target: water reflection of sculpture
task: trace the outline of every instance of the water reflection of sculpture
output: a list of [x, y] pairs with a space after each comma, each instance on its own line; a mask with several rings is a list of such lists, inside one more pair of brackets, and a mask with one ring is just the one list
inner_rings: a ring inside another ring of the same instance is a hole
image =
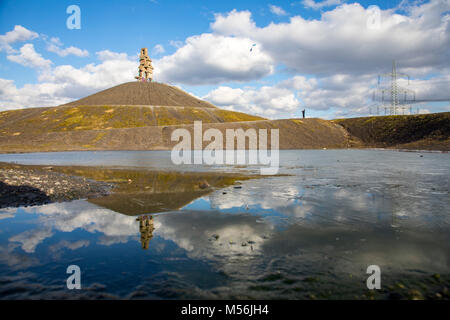
[[141, 236], [141, 241], [142, 249], [146, 250], [147, 249], [149, 248], [149, 241], [152, 239], [153, 235], [154, 228], [153, 217], [144, 215], [137, 218], [136, 221], [139, 221], [139, 229]]

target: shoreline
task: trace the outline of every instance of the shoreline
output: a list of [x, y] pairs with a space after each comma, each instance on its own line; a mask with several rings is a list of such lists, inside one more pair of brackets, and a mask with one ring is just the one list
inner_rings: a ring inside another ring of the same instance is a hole
[[4, 162], [0, 162], [0, 209], [14, 207], [23, 207], [75, 200], [100, 197], [110, 194], [113, 186], [112, 184], [94, 180], [79, 176], [66, 174], [59, 172], [53, 171], [53, 166], [29, 166]]
[[40, 205], [57, 202], [61, 202], [84, 199], [88, 201], [124, 214], [139, 214], [163, 211], [167, 209], [176, 209], [185, 205], [198, 197], [209, 193], [216, 189], [238, 184], [242, 181], [262, 177], [251, 173], [195, 172], [150, 170], [146, 168], [86, 165], [40, 165], [0, 162], [0, 209], [4, 208]]
[[[287, 151], [320, 150], [364, 150], [387, 151], [410, 152], [437, 153], [449, 153], [449, 150], [431, 149], [419, 149], [397, 148], [370, 147], [360, 147], [338, 148], [313, 148], [291, 149], [279, 149], [279, 151]], [[160, 151], [164, 151], [168, 152], [172, 149], [150, 149], [146, 150], [142, 149], [137, 150], [135, 149], [125, 149], [121, 150], [115, 149], [94, 149], [90, 150], [82, 149], [71, 149], [73, 150], [43, 151], [4, 151], [0, 151], [0, 155], [25, 154], [48, 153], [80, 152], [137, 152]], [[199, 150], [190, 150], [193, 151], [201, 151]], [[249, 149], [244, 149], [247, 151]]]

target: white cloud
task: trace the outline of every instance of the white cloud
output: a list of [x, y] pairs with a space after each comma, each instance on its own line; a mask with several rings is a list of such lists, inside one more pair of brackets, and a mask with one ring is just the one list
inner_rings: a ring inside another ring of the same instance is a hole
[[21, 41], [25, 41], [34, 39], [38, 37], [37, 33], [29, 30], [20, 25], [16, 25], [13, 30], [6, 33], [4, 35], [0, 35], [0, 51], [4, 50], [9, 54], [15, 53], [16, 52], [11, 46], [12, 43]]
[[176, 48], [179, 48], [183, 46], [183, 42], [178, 40], [174, 41], [175, 40], [171, 40], [170, 39], [169, 44], [172, 46]]
[[274, 69], [272, 59], [264, 52], [260, 50], [249, 51], [253, 43], [249, 38], [228, 37], [220, 35], [210, 34], [201, 34], [203, 35], [194, 36], [187, 38], [185, 44], [177, 50], [174, 54], [167, 56], [155, 61], [155, 80], [197, 85], [198, 84], [216, 84], [228, 81], [248, 81], [254, 79], [258, 79], [272, 73]]
[[212, 103], [225, 109], [260, 115], [264, 117], [269, 117], [292, 116], [292, 114], [299, 107], [300, 103], [293, 92], [291, 90], [277, 86], [264, 86], [258, 89], [234, 89], [230, 87], [220, 86], [220, 87], [208, 93], [204, 98]]
[[51, 83], [29, 84], [24, 85], [22, 88], [17, 88], [13, 80], [1, 79], [0, 77], [0, 103], [1, 109], [14, 109], [26, 107], [38, 107], [59, 105], [65, 103], [70, 102], [71, 99], [63, 96], [59, 93], [64, 89], [65, 85]]
[[[358, 4], [344, 4], [332, 10], [322, 13], [320, 19], [307, 20], [300, 16], [292, 17], [288, 23], [272, 23], [264, 27], [258, 27], [253, 20], [250, 12], [233, 10], [227, 14], [217, 14], [211, 26], [214, 35], [232, 36], [252, 39], [258, 43], [258, 48], [272, 57], [274, 64], [281, 64], [294, 74], [310, 74], [308, 78], [301, 76], [296, 76], [275, 85], [271, 88], [290, 90], [296, 93], [295, 98], [306, 108], [320, 110], [341, 109], [354, 114], [363, 113], [367, 114], [375, 81], [379, 73], [389, 72], [392, 60], [397, 59], [400, 70], [414, 76], [428, 79], [412, 81], [410, 88], [416, 91], [416, 97], [424, 99], [435, 97], [448, 98], [448, 76], [450, 68], [450, 13], [450, 2], [433, 0], [428, 3], [407, 6], [403, 9], [407, 14], [397, 14], [394, 9], [381, 11], [380, 29], [367, 29], [367, 21], [371, 12]], [[283, 115], [275, 107], [267, 104], [259, 110], [256, 95], [251, 94], [254, 90], [219, 88], [209, 93], [206, 97], [218, 105], [246, 112], [252, 111], [269, 117], [273, 113], [275, 117]], [[321, 7], [338, 4], [338, 2], [326, 1], [318, 3], [309, 1], [310, 6]], [[292, 110], [299, 104], [292, 103]], [[227, 100], [226, 91], [230, 96]]]
[[109, 50], [101, 50], [103, 51], [96, 52], [96, 54], [99, 60], [103, 61], [114, 60], [121, 60], [121, 61], [130, 59], [126, 53], [119, 53], [113, 52]]
[[[39, 107], [60, 105], [93, 93], [125, 82], [132, 81], [137, 69], [138, 61], [124, 53], [118, 53], [105, 50], [96, 53], [100, 63], [91, 63], [79, 68], [76, 68], [70, 65], [62, 65], [51, 68], [41, 68], [37, 84], [26, 84], [21, 88], [17, 88], [13, 80], [3, 79], [0, 78], [0, 105], [2, 109], [10, 109], [28, 107]], [[50, 65], [50, 60], [46, 60], [48, 63], [37, 64], [45, 66]], [[33, 59], [35, 65], [39, 59]], [[21, 62], [32, 63], [27, 60], [21, 61]]]
[[[275, 118], [292, 117], [294, 113], [301, 109], [324, 111], [330, 111], [326, 118], [333, 118], [345, 116], [365, 115], [369, 114], [369, 106], [375, 113], [376, 107], [371, 99], [376, 86], [376, 74], [354, 76], [343, 74], [336, 74], [331, 76], [318, 78], [299, 76], [295, 76], [270, 86], [266, 86], [259, 89], [235, 88], [221, 86], [207, 94], [203, 98], [220, 107], [231, 110], [261, 115], [268, 118]], [[406, 80], [400, 80], [399, 84], [415, 91], [417, 100], [448, 99], [448, 87], [450, 83], [450, 76], [422, 80], [411, 80], [409, 86]], [[426, 108], [420, 106], [420, 109], [426, 112]], [[413, 105], [415, 111], [418, 105]], [[381, 114], [385, 111], [380, 109]]]
[[307, 8], [311, 8], [316, 10], [325, 7], [333, 6], [337, 5], [342, 4], [343, 1], [341, 0], [325, 0], [320, 2], [312, 0], [305, 0], [301, 3]]
[[156, 55], [164, 53], [165, 51], [164, 47], [160, 44], [158, 44], [154, 46], [151, 52], [152, 52], [152, 55]]
[[248, 35], [252, 35], [257, 29], [255, 22], [251, 18], [251, 11], [238, 11], [234, 9], [226, 15], [220, 14], [215, 14], [215, 21], [211, 25], [212, 30], [218, 34], [233, 35], [244, 34]]
[[24, 44], [20, 49], [20, 53], [16, 55], [7, 55], [7, 59], [13, 62], [26, 66], [34, 68], [49, 68], [52, 63], [49, 59], [44, 59], [41, 54], [37, 53], [34, 48], [33, 44]]
[[50, 228], [46, 228], [44, 229], [39, 229], [29, 230], [14, 236], [9, 239], [9, 241], [14, 242], [18, 242], [22, 244], [21, 246], [24, 251], [28, 253], [34, 253], [36, 247], [46, 239], [51, 237], [54, 234]]
[[[371, 96], [371, 85], [375, 84], [376, 76], [366, 76], [352, 77], [348, 75], [338, 74], [329, 77], [315, 78], [307, 78], [303, 76], [295, 76], [280, 82], [271, 86], [264, 86], [258, 89], [238, 88], [234, 88], [223, 86], [213, 90], [203, 97], [205, 99], [218, 106], [226, 109], [260, 115], [269, 118], [278, 118], [293, 117], [296, 112], [301, 108], [320, 110], [328, 110], [331, 108], [343, 108], [347, 109], [357, 107], [366, 107], [360, 110], [352, 110], [353, 113], [363, 112], [367, 113], [367, 105]], [[330, 113], [330, 118], [334, 116]]]
[[450, 54], [450, 13], [450, 2], [444, 3], [438, 0], [433, 0], [420, 6], [413, 7], [408, 15], [400, 15], [391, 10], [381, 10], [380, 29], [367, 28], [367, 24], [371, 11], [356, 3], [343, 5], [321, 14], [321, 19], [306, 19], [300, 16], [292, 17], [289, 23], [272, 23], [264, 27], [257, 27], [251, 17], [251, 12], [234, 10], [225, 15], [219, 14], [211, 25], [214, 34], [250, 38], [258, 42], [265, 53], [269, 54], [276, 63], [286, 65], [290, 70], [303, 74], [312, 74], [320, 76], [327, 76], [335, 74], [359, 74], [378, 73], [396, 59], [406, 68], [420, 68], [429, 67], [438, 72], [449, 68]]
[[88, 240], [81, 240], [73, 242], [72, 242], [65, 240], [61, 240], [61, 241], [55, 244], [50, 246], [49, 249], [54, 252], [62, 249], [65, 248], [72, 250], [76, 250], [83, 247], [88, 247], [90, 243]]
[[106, 236], [113, 237], [117, 236], [122, 237], [127, 237], [138, 233], [138, 225], [134, 217], [120, 214], [116, 214], [109, 210], [81, 201], [74, 201], [76, 202], [57, 203], [41, 206], [31, 207], [26, 212], [38, 212], [46, 216], [41, 218], [40, 221], [48, 230], [55, 230], [63, 232], [70, 232], [79, 228], [92, 233], [101, 232]]
[[286, 15], [287, 15], [286, 11], [280, 7], [275, 5], [269, 5], [270, 11], [274, 14], [279, 16]]
[[62, 57], [64, 57], [68, 55], [74, 55], [80, 57], [87, 57], [89, 54], [87, 50], [85, 50], [72, 46], [63, 49], [63, 48], [60, 47], [63, 45], [59, 38], [55, 37], [51, 38], [47, 46], [47, 50], [55, 53]]
[[[62, 46], [63, 44], [59, 38], [57, 37], [51, 37], [49, 41], [49, 42], [58, 46]], [[43, 37], [45, 41], [46, 39], [47, 41], [48, 37], [47, 35], [42, 35], [42, 37]]]
[[307, 79], [303, 77], [295, 77], [282, 84], [287, 86], [291, 85], [295, 88], [299, 88], [298, 95], [302, 101], [304, 106], [310, 109], [323, 110], [327, 110], [330, 108], [347, 108], [366, 105], [371, 96], [371, 90], [370, 86], [373, 85], [376, 79], [375, 76], [351, 76], [344, 74], [335, 74], [335, 75], [318, 79]]
[[107, 50], [96, 53], [101, 63], [97, 64], [91, 63], [80, 68], [76, 68], [70, 65], [64, 65], [58, 66], [46, 72], [43, 72], [39, 77], [39, 82], [49, 82], [57, 84], [67, 84], [79, 89], [80, 87], [96, 89], [105, 88], [128, 81], [132, 81], [137, 69], [137, 62], [132, 60], [124, 53], [115, 53]]
[[403, 88], [407, 88], [413, 90], [415, 94], [417, 100], [439, 100], [448, 99], [450, 94], [449, 92], [450, 84], [450, 74], [447, 75], [424, 80], [425, 79], [418, 79], [410, 80], [409, 85], [407, 79], [402, 79], [398, 82]]

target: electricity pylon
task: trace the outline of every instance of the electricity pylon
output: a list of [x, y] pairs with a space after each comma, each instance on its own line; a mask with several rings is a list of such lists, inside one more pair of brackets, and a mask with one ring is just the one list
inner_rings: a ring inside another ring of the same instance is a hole
[[[415, 92], [407, 88], [404, 88], [398, 85], [397, 80], [400, 78], [408, 78], [408, 84], [409, 86], [410, 79], [409, 75], [402, 73], [397, 72], [395, 60], [394, 59], [392, 66], [392, 72], [379, 75], [378, 78], [378, 84], [377, 91], [381, 96], [382, 107], [386, 107], [385, 102], [390, 100], [390, 104], [388, 107], [391, 115], [396, 115], [399, 109], [401, 105], [404, 112], [406, 102], [411, 102], [415, 101]], [[381, 85], [383, 78], [390, 78], [390, 85], [386, 86]], [[376, 99], [374, 91], [373, 96], [374, 102]], [[401, 95], [403, 95], [403, 99], [399, 99]]]

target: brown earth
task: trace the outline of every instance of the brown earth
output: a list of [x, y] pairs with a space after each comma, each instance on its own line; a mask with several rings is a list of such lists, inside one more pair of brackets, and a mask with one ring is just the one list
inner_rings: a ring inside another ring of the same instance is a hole
[[[186, 128], [190, 133], [193, 140], [193, 125], [178, 125], [176, 126], [150, 126], [130, 128], [92, 130], [70, 130], [63, 132], [47, 132], [39, 134], [24, 133], [19, 135], [0, 135], [0, 152], [6, 152], [68, 151], [83, 150], [169, 150], [179, 142], [171, 140], [171, 135], [174, 130], [180, 128]], [[212, 128], [218, 129], [222, 132], [225, 144], [225, 129], [240, 129], [246, 130], [250, 128], [259, 129], [268, 129], [268, 147], [270, 147], [270, 129], [279, 129], [279, 149], [345, 148], [351, 146], [358, 146], [357, 142], [350, 138], [346, 131], [340, 126], [329, 121], [318, 119], [286, 119], [284, 120], [267, 120], [221, 123], [203, 123], [203, 131]], [[204, 147], [210, 142], [204, 142]]]
[[198, 99], [191, 95], [181, 90], [176, 87], [156, 82], [139, 82], [135, 81], [122, 84], [99, 92], [81, 99], [65, 104], [67, 106], [78, 106], [82, 105], [86, 106], [101, 105], [141, 105], [164, 106], [179, 106], [188, 107], [211, 108], [216, 108], [215, 106], [205, 101]]

